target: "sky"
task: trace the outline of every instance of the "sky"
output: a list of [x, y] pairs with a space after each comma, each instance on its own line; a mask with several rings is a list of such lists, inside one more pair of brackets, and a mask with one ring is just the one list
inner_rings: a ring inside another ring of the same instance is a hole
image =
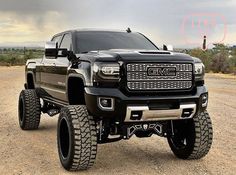
[[109, 29], [119, 29], [124, 30], [130, 27], [132, 31], [140, 32], [144, 34], [153, 41], [156, 45], [160, 47], [164, 44], [170, 44], [176, 47], [201, 47], [203, 35], [206, 35], [208, 44], [222, 42], [231, 45], [236, 45], [236, 0], [66, 0], [0, 0], [0, 46], [43, 46], [46, 41], [49, 41], [54, 34], [70, 29], [88, 28]]

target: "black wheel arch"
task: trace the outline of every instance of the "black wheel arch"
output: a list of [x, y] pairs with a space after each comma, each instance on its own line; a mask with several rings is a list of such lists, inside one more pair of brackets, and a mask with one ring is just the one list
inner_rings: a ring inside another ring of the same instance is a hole
[[74, 75], [73, 73], [73, 75], [69, 75], [67, 81], [67, 93], [66, 91], [68, 101], [70, 105], [85, 105], [85, 99], [84, 92], [85, 82], [84, 77], [78, 74]]
[[26, 83], [27, 87], [26, 85], [27, 89], [35, 89], [35, 80], [34, 73], [32, 71], [28, 71], [26, 74]]

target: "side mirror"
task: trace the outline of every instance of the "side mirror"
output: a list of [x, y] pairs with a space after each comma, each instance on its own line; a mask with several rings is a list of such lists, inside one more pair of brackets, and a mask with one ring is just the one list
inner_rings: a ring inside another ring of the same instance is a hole
[[169, 51], [173, 51], [173, 46], [171, 45], [166, 45], [168, 46], [164, 45], [163, 46], [163, 50]]
[[61, 49], [57, 49], [57, 53], [58, 51], [57, 56], [58, 57], [68, 57], [70, 51], [69, 51], [65, 48], [59, 48]]
[[56, 58], [58, 54], [58, 52], [57, 43], [53, 41], [48, 41], [50, 42], [46, 42], [45, 47], [45, 56], [48, 57], [55, 57]]
[[54, 58], [61, 57], [65, 57], [69, 56], [70, 51], [69, 51], [65, 48], [58, 48], [58, 44], [57, 43], [53, 41], [48, 41], [50, 42], [46, 42], [45, 47], [45, 56], [48, 57]]

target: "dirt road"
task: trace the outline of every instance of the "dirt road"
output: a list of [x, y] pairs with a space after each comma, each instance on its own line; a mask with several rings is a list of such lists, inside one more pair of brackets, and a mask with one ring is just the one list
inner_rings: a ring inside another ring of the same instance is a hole
[[151, 138], [139, 139], [135, 137], [128, 141], [124, 141], [103, 145], [99, 145], [97, 158], [95, 166], [88, 171], [77, 173], [67, 173], [61, 166], [58, 157], [56, 139], [56, 133], [57, 117], [51, 118], [45, 115], [42, 116], [40, 127], [38, 131], [22, 131], [18, 126], [17, 110], [18, 96], [21, 89], [23, 89], [24, 75], [24, 67], [14, 67], [10, 68], [4, 67], [0, 67], [0, 164], [0, 175], [11, 174], [103, 174], [148, 174], [146, 175], [156, 174], [222, 174], [226, 175], [231, 174], [235, 174], [236, 170], [236, 79], [228, 77], [211, 74], [206, 75], [206, 82], [209, 88], [210, 94], [210, 100], [208, 110], [212, 117], [214, 133], [214, 142], [212, 148], [207, 156], [201, 160], [191, 161], [178, 160], [171, 152], [165, 139], [153, 135]]

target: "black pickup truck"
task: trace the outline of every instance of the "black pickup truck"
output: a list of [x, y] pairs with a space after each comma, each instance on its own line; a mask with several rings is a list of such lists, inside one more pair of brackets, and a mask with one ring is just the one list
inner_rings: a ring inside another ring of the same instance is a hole
[[60, 160], [64, 169], [73, 171], [87, 169], [94, 164], [97, 151], [97, 144], [107, 143], [131, 138], [135, 134], [138, 138], [149, 137], [155, 134], [162, 137], [166, 137], [172, 152], [180, 159], [198, 159], [204, 157], [211, 147], [213, 134], [211, 120], [206, 110], [208, 102], [208, 92], [204, 82], [204, 66], [200, 60], [185, 54], [172, 52], [165, 46], [162, 51], [143, 34], [134, 32], [129, 29], [125, 31], [73, 30], [62, 32], [52, 37], [51, 41], [46, 43], [45, 54], [42, 59], [28, 60], [25, 69], [26, 82], [25, 89], [20, 93], [19, 102], [19, 125], [24, 130], [33, 130], [39, 127], [41, 113], [47, 113], [50, 117], [60, 113], [58, 121], [57, 134], [58, 151]]

